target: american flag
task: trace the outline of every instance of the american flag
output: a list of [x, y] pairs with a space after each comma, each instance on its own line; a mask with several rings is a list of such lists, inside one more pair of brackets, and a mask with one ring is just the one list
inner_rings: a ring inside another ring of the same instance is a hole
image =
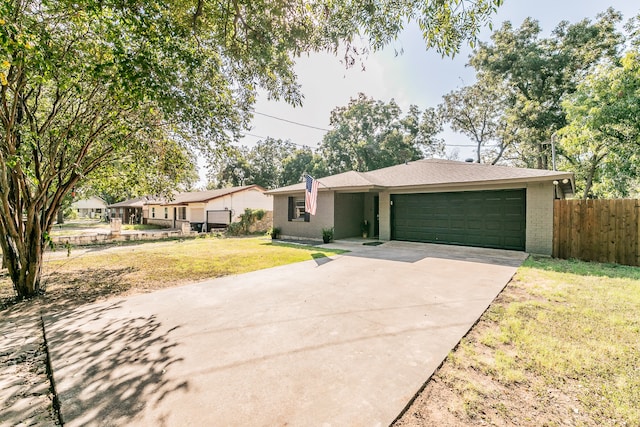
[[318, 181], [313, 179], [309, 174], [305, 176], [306, 181], [305, 204], [305, 211], [312, 215], [316, 215], [317, 199], [318, 185]]

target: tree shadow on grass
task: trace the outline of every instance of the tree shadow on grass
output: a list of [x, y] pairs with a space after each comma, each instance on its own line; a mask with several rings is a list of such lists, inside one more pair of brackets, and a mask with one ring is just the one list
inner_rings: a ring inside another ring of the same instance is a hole
[[44, 275], [42, 279], [46, 292], [42, 297], [49, 311], [63, 308], [67, 309], [99, 300], [120, 295], [129, 291], [134, 287], [127, 279], [127, 275], [138, 271], [132, 267], [117, 267], [109, 268], [101, 267], [99, 268], [89, 268], [60, 272], [55, 271]]
[[530, 256], [522, 266], [541, 270], [572, 274], [584, 276], [591, 276], [626, 279], [635, 280], [640, 280], [640, 267], [627, 266], [616, 264], [582, 261], [573, 259], [567, 260], [554, 258]]
[[178, 327], [167, 330], [154, 315], [140, 316], [123, 311], [119, 301], [78, 307], [72, 310], [64, 310], [45, 317], [45, 329], [64, 423], [71, 425], [125, 425], [136, 422], [136, 418], [144, 411], [147, 416], [152, 409], [153, 420], [145, 419], [145, 423], [161, 425], [161, 421], [170, 411], [170, 407], [162, 405], [164, 398], [170, 393], [188, 390], [188, 381], [172, 379], [165, 373], [183, 359], [172, 355], [172, 350], [178, 343], [170, 336]]

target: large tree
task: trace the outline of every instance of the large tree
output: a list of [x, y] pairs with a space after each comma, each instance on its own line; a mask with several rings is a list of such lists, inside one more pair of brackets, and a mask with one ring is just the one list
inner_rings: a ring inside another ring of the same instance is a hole
[[444, 150], [443, 142], [435, 136], [442, 130], [436, 110], [430, 109], [422, 112], [415, 106], [411, 106], [405, 116], [393, 99], [388, 103], [373, 100], [360, 92], [357, 98], [351, 99], [347, 106], [337, 108], [332, 111], [330, 121], [332, 128], [323, 138], [319, 150], [325, 160], [329, 173], [338, 173], [351, 170], [368, 171], [430, 156], [442, 154]]
[[243, 146], [239, 147], [231, 147], [218, 159], [211, 162], [209, 176], [210, 183], [207, 187], [214, 188], [254, 184], [270, 189], [301, 182], [303, 175], [308, 173], [314, 176], [324, 176], [326, 171], [325, 161], [308, 147], [298, 148], [290, 141], [284, 141], [279, 139], [267, 138], [258, 142], [251, 148]]
[[499, 81], [492, 81], [485, 77], [474, 84], [453, 91], [443, 96], [443, 102], [437, 110], [444, 120], [450, 124], [452, 130], [463, 134], [470, 138], [475, 145], [476, 155], [474, 160], [478, 163], [484, 163], [495, 164], [501, 160], [506, 150], [513, 141], [514, 129], [504, 114], [507, 107], [507, 96]]
[[563, 103], [567, 115], [568, 123], [560, 132], [562, 138], [560, 142], [567, 157], [570, 168], [576, 172], [577, 184], [583, 198], [592, 197], [629, 197], [640, 171], [640, 51], [636, 49], [628, 51], [619, 63], [602, 64], [578, 86], [577, 91]]
[[0, 244], [8, 271], [19, 298], [35, 295], [41, 290], [40, 275], [42, 254], [48, 233], [65, 195], [104, 165], [132, 153], [162, 152], [163, 143], [174, 144], [196, 151], [222, 145], [246, 125], [258, 86], [265, 88], [271, 97], [299, 105], [302, 99], [293, 69], [294, 58], [306, 52], [324, 50], [348, 52], [347, 60], [355, 53], [350, 40], [359, 35], [373, 50], [382, 47], [396, 36], [408, 18], [420, 22], [427, 44], [449, 54], [458, 51], [461, 41], [474, 36], [502, 0], [417, 2], [405, 0], [347, 1], [230, 0], [225, 2], [207, 2], [200, 0], [90, 0], [79, 2], [68, 0], [5, 0], [0, 6], [0, 124]]
[[492, 43], [481, 43], [470, 59], [470, 64], [477, 70], [480, 79], [490, 78], [490, 81], [500, 82], [500, 90], [505, 87], [508, 92], [506, 115], [505, 119], [517, 129], [516, 139], [519, 143], [510, 147], [519, 157], [519, 163], [531, 167], [546, 169], [551, 167], [551, 135], [565, 126], [566, 120], [562, 100], [575, 91], [577, 86], [599, 61], [616, 58], [623, 38], [616, 26], [622, 18], [620, 14], [610, 9], [593, 22], [586, 19], [574, 24], [562, 21], [548, 37], [541, 37], [541, 29], [537, 21], [527, 18], [517, 30], [508, 21], [491, 36]]

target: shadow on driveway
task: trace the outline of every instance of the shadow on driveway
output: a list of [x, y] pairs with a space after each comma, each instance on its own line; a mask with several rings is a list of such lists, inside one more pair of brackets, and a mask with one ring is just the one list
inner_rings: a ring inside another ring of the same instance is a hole
[[[121, 307], [117, 302], [106, 306], [91, 305], [48, 317], [47, 324], [54, 324], [46, 329], [51, 358], [55, 362], [54, 373], [60, 400], [63, 404], [61, 410], [65, 425], [83, 425], [108, 421], [108, 425], [125, 425], [148, 405], [159, 405], [167, 394], [181, 390], [188, 391], [188, 380], [177, 381], [166, 380], [163, 376], [169, 366], [181, 362], [181, 358], [172, 355], [172, 350], [178, 344], [170, 338], [178, 327], [162, 332], [160, 323], [155, 316], [137, 316], [131, 312], [125, 315], [121, 312], [116, 316], [110, 315]], [[168, 408], [157, 409], [161, 420], [163, 410], [168, 412]], [[150, 391], [154, 392], [153, 399], [149, 399]]]
[[375, 259], [413, 263], [429, 258], [460, 261], [514, 267], [518, 267], [528, 255], [523, 252], [498, 249], [483, 248], [449, 245], [394, 241], [383, 242], [378, 245], [368, 245], [358, 240], [339, 240], [320, 247], [341, 249], [350, 251], [343, 256], [363, 257]]
[[326, 258], [319, 247], [312, 260], [130, 297], [117, 301], [84, 306], [49, 317], [45, 322], [65, 425], [227, 425], [389, 425], [401, 411], [508, 282], [527, 254], [516, 252], [395, 242], [374, 246], [337, 242], [328, 246], [352, 252]]

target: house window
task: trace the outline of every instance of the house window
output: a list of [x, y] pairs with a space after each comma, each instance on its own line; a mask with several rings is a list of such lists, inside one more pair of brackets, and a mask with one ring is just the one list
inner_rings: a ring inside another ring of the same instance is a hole
[[155, 218], [155, 207], [152, 207], [151, 210], [151, 217], [154, 218]]
[[309, 214], [305, 212], [305, 198], [288, 197], [288, 221], [300, 221], [309, 222]]
[[177, 219], [180, 220], [186, 220], [186, 207], [178, 207], [177, 212]]
[[167, 219], [168, 219], [168, 209], [166, 206], [164, 209], [164, 218]]

